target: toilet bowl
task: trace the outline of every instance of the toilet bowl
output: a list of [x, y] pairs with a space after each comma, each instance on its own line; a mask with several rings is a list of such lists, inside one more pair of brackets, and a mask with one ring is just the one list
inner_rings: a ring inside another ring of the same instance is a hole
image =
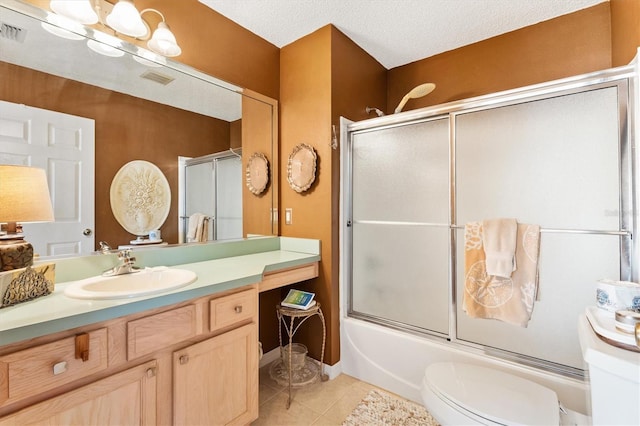
[[426, 369], [421, 388], [421, 393], [424, 405], [437, 421], [443, 425], [467, 425], [472, 424], [495, 425], [560, 425], [560, 408], [556, 393], [545, 387], [525, 379], [493, 369], [469, 364], [449, 362], [433, 363]]

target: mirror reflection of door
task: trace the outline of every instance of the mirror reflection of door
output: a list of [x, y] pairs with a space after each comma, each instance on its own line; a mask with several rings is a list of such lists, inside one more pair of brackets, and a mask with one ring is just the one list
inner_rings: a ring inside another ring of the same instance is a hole
[[39, 167], [46, 171], [55, 218], [55, 222], [39, 223], [24, 223], [23, 228], [25, 237], [33, 246], [35, 252], [41, 256], [82, 255], [94, 252], [94, 175], [95, 121], [91, 119], [8, 102], [0, 101], [0, 164], [7, 164]]
[[191, 221], [195, 220], [195, 214], [204, 215], [207, 225], [207, 235], [202, 239], [205, 241], [235, 239], [242, 238], [243, 234], [242, 223], [242, 164], [239, 149], [196, 158], [184, 160], [184, 179], [180, 189], [183, 193], [179, 198], [184, 201], [184, 210], [181, 215], [181, 241], [189, 242], [187, 236]]

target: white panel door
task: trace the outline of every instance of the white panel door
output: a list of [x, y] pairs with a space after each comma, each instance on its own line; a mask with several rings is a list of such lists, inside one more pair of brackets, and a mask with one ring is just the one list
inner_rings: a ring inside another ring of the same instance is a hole
[[0, 101], [0, 164], [9, 164], [33, 166], [46, 169], [56, 222], [24, 224], [24, 236], [34, 247], [34, 251], [42, 256], [76, 255], [89, 253], [94, 250], [94, 178], [95, 120], [3, 101]]

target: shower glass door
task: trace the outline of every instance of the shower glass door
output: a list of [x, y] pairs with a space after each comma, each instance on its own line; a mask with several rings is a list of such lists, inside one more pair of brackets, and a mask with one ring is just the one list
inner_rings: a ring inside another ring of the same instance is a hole
[[243, 234], [242, 222], [242, 187], [243, 183], [242, 162], [240, 157], [234, 155], [216, 159], [214, 167], [215, 173], [215, 185], [216, 215], [214, 239], [218, 240], [242, 238]]
[[362, 316], [372, 317], [387, 323], [444, 334], [448, 332], [449, 279], [448, 275], [449, 255], [449, 145], [448, 136], [449, 120], [445, 118], [407, 124], [378, 131], [353, 134], [351, 146], [352, 240], [353, 254], [352, 281], [360, 284], [351, 288], [350, 310]]
[[241, 159], [237, 154], [226, 151], [216, 154], [187, 160], [185, 164], [184, 176], [184, 191], [185, 213], [181, 232], [185, 235], [188, 228], [189, 217], [196, 213], [204, 214], [208, 221], [208, 230], [207, 241], [242, 238], [243, 234], [242, 225], [242, 168]]

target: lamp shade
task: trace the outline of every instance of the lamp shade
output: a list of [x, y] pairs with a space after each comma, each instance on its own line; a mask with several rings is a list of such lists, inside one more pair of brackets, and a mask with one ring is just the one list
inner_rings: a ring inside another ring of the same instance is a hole
[[148, 32], [148, 28], [144, 23], [138, 11], [130, 0], [119, 0], [113, 8], [110, 14], [106, 18], [107, 25], [114, 29], [116, 32], [133, 37], [140, 37], [145, 36]]
[[98, 16], [92, 7], [89, 0], [51, 0], [50, 5], [51, 9], [56, 13], [80, 23], [90, 25], [98, 22]]
[[35, 222], [54, 221], [54, 216], [45, 171], [41, 169], [32, 167], [8, 165], [0, 165], [0, 222]]
[[154, 32], [152, 37], [147, 44], [150, 50], [167, 57], [173, 57], [181, 54], [181, 49], [178, 45], [175, 37], [165, 22], [159, 22], [158, 27]]

